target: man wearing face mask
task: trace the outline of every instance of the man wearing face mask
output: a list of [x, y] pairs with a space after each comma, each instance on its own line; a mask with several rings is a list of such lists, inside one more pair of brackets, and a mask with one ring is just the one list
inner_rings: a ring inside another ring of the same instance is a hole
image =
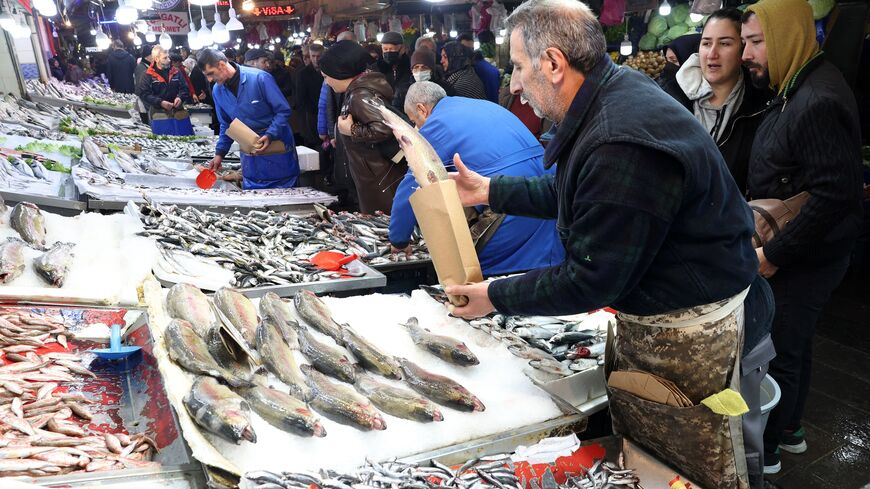
[[412, 74], [415, 82], [431, 81], [437, 84], [443, 88], [448, 96], [454, 96], [455, 92], [444, 80], [441, 72], [435, 62], [435, 54], [424, 46], [417, 49], [411, 57], [411, 62]]
[[[536, 177], [554, 173], [554, 169], [545, 170], [542, 163], [544, 150], [522, 123], [508, 111], [497, 105], [485, 101], [460, 97], [449, 97], [440, 85], [427, 81], [418, 81], [410, 87], [405, 102], [405, 113], [419, 129], [420, 134], [430, 142], [442, 161], [449, 162], [454, 154], [460, 153], [476, 172], [485, 175], [507, 175], [519, 177]], [[471, 221], [472, 234], [484, 275], [501, 275], [554, 265], [564, 261], [564, 249], [559, 240], [554, 221], [493, 213], [487, 206], [477, 206], [477, 214]], [[417, 223], [408, 199], [417, 186], [413, 173], [409, 171], [398, 187], [392, 206], [389, 238], [395, 250], [406, 249], [414, 228]], [[490, 144], [480, 145], [477, 129], [486, 126], [500, 128], [490, 134]]]
[[405, 95], [409, 86], [413, 81], [411, 74], [409, 57], [406, 53], [406, 49], [404, 45], [404, 38], [400, 33], [391, 31], [384, 34], [381, 42], [383, 62], [381, 71], [392, 88], [394, 93], [392, 104], [398, 113], [402, 113]]

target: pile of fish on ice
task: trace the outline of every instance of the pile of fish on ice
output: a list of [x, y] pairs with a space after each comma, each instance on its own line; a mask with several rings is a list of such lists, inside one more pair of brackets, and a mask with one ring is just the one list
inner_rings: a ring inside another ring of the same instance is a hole
[[[299, 436], [324, 437], [328, 432], [318, 414], [332, 421], [364, 431], [388, 429], [379, 411], [401, 418], [422, 422], [443, 421], [438, 404], [469, 412], [484, 411], [484, 405], [477, 397], [452, 379], [432, 373], [405, 359], [390, 356], [355, 332], [349, 325], [335, 322], [328, 307], [312, 292], [302, 291], [295, 295], [292, 306], [271, 292], [261, 299], [258, 312], [250, 300], [233, 289], [221, 289], [214, 294], [214, 307], [198, 288], [185, 284], [176, 284], [167, 293], [167, 310], [172, 318], [164, 334], [169, 357], [181, 367], [197, 377], [182, 403], [200, 428], [236, 444], [246, 441], [256, 443], [257, 438], [251, 423], [250, 410], [277, 428]], [[478, 358], [460, 340], [432, 334], [418, 326], [412, 317], [406, 325], [414, 343], [446, 362], [467, 367], [478, 365]], [[269, 387], [263, 369], [288, 387], [286, 392]], [[293, 350], [300, 351], [309, 364], [297, 364]], [[408, 389], [389, 384], [386, 378], [403, 380]], [[312, 328], [335, 341], [320, 339], [312, 333]], [[305, 324], [295, 322], [292, 307]]]
[[131, 109], [136, 102], [136, 96], [132, 94], [126, 94], [115, 92], [106, 84], [92, 79], [83, 81], [78, 85], [60, 81], [50, 78], [47, 84], [39, 80], [27, 80], [26, 85], [27, 91], [32, 94], [56, 99], [74, 101], [125, 109]]
[[[603, 365], [606, 342], [606, 331], [599, 330], [597, 320], [592, 329], [586, 321], [588, 316], [570, 320], [543, 316], [507, 316], [503, 314], [494, 313], [485, 317], [469, 321], [470, 325], [501, 340], [513, 355], [529, 360], [529, 365], [537, 370], [562, 377]], [[422, 286], [419, 287], [439, 302], [447, 303], [448, 299], [441, 286]]]
[[[79, 472], [94, 472], [128, 468], [150, 468], [160, 465], [150, 461], [158, 446], [146, 434], [95, 432], [86, 425], [94, 417], [87, 405], [95, 402], [80, 393], [69, 392], [68, 387], [86, 377], [97, 377], [82, 362], [82, 357], [70, 350], [67, 340], [68, 333], [62, 317], [19, 308], [2, 308], [0, 312], [0, 404], [0, 477], [29, 476], [53, 476]], [[45, 348], [56, 342], [61, 348]]]
[[588, 468], [583, 467], [583, 473], [567, 474], [566, 482], [560, 485], [548, 466], [538, 478], [526, 480], [525, 475], [517, 477], [518, 464], [514, 462], [511, 454], [506, 453], [473, 458], [455, 469], [433, 460], [429, 464], [406, 463], [393, 460], [378, 463], [370, 460], [352, 472], [344, 473], [322, 468], [318, 473], [253, 471], [246, 473], [244, 477], [253, 489], [352, 489], [356, 488], [379, 489], [482, 489], [486, 488], [507, 489], [600, 489], [623, 487], [637, 488], [640, 481], [634, 470], [625, 468], [622, 456], [616, 464], [598, 459]]
[[[48, 284], [55, 287], [62, 287], [74, 259], [74, 244], [61, 242], [53, 243], [50, 247], [46, 247], [46, 231], [43, 216], [38, 206], [28, 202], [17, 203], [11, 212], [9, 225], [19, 233], [20, 238], [9, 238], [0, 244], [0, 284], [10, 284], [23, 273], [27, 265], [23, 252], [25, 247], [29, 247], [45, 252], [34, 260], [32, 265], [36, 270], [38, 275], [45, 279]], [[7, 208], [4, 202], [0, 198], [0, 214], [5, 213]]]

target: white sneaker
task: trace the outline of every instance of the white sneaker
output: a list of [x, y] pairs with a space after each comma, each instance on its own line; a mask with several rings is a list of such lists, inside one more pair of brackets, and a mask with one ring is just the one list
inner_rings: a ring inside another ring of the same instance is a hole
[[777, 462], [776, 464], [772, 465], [765, 465], [763, 469], [763, 473], [766, 475], [770, 475], [779, 473], [781, 470], [781, 462]]

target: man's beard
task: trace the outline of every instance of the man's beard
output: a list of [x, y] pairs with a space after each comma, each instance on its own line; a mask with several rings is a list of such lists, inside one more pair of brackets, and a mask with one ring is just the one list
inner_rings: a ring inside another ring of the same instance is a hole
[[543, 119], [547, 119], [542, 110], [538, 108], [536, 104], [530, 101], [530, 99], [526, 98], [524, 94], [520, 94], [522, 104], [528, 104], [532, 108], [534, 113], [538, 118]]
[[754, 87], [761, 89], [769, 88], [770, 83], [769, 70], [756, 63], [746, 62], [744, 64], [749, 71], [751, 80]]

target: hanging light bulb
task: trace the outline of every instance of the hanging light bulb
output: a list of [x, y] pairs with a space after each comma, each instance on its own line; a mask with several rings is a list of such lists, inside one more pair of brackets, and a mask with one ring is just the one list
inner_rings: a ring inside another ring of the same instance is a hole
[[620, 54], [624, 56], [628, 56], [632, 54], [633, 50], [633, 45], [629, 40], [628, 35], [626, 32], [624, 39], [620, 45]]
[[452, 38], [456, 38], [458, 35], [458, 31], [454, 29], [453, 29], [449, 32], [449, 36]]
[[223, 44], [229, 42], [230, 38], [230, 32], [222, 22], [220, 15], [216, 7], [214, 18], [215, 22], [212, 28], [212, 33], [213, 41], [217, 44]]
[[275, 37], [274, 39], [274, 43], [279, 44], [281, 42], [281, 38], [279, 37]]
[[115, 13], [115, 19], [118, 24], [127, 25], [131, 24], [137, 20], [138, 20], [138, 13], [137, 9], [131, 6], [124, 3], [123, 0], [119, 0], [119, 6]]
[[213, 44], [213, 38], [212, 33], [207, 26], [205, 18], [203, 18], [201, 22], [201, 27], [199, 30], [197, 35], [201, 45], [206, 46]]
[[142, 45], [142, 40], [140, 36], [136, 35], [135, 35], [133, 39], [133, 42], [134, 46], [138, 47]]
[[52, 28], [52, 37], [54, 38], [58, 38], [58, 34], [56, 28]]
[[272, 44], [271, 43], [268, 47], [268, 48], [270, 51], [274, 51], [275, 50], [275, 46]]
[[503, 28], [499, 30], [499, 35], [503, 37], [506, 36], [506, 30], [507, 29]]
[[306, 28], [306, 32], [309, 33], [311, 33], [311, 29], [312, 30], [310, 26]]
[[473, 42], [473, 49], [476, 50], [480, 49], [480, 43], [476, 38]]
[[146, 33], [145, 38], [146, 42], [151, 43], [153, 44], [157, 39], [156, 34], [150, 31]]
[[661, 16], [666, 16], [670, 15], [671, 11], [671, 7], [667, 0], [664, 0], [662, 4], [660, 6], [658, 11]]
[[226, 25], [227, 30], [232, 31], [243, 30], [244, 28], [243, 24], [239, 20], [237, 17], [236, 10], [232, 6], [229, 10], [229, 20]]
[[170, 36], [164, 31], [159, 38], [159, 44], [164, 50], [168, 50], [173, 47], [173, 42]]
[[111, 43], [111, 41], [107, 35], [101, 30], [99, 30], [95, 38], [96, 46], [98, 49], [103, 50], [107, 49]]
[[32, 2], [32, 6], [37, 9], [42, 16], [47, 17], [54, 17], [58, 12], [57, 7], [53, 0], [36, 0]]
[[92, 27], [89, 32], [91, 36], [95, 36], [97, 33], [96, 29], [95, 29]]
[[136, 37], [137, 37], [133, 31], [130, 31], [128, 34], [128, 38], [132, 40], [133, 39]]
[[496, 36], [495, 39], [495, 43], [498, 45], [502, 45], [504, 41], [504, 36], [500, 34], [501, 35]]
[[69, 18], [66, 18], [64, 22], [64, 25], [67, 27], [71, 27], [72, 25], [72, 24]]
[[246, 46], [247, 49], [253, 49], [253, 47], [251, 43], [247, 43]]
[[384, 33], [379, 31], [376, 35], [376, 38], [377, 42], [381, 42], [384, 36]]
[[253, 1], [249, 0], [244, 0], [242, 4], [242, 7], [243, 11], [249, 12], [253, 10], [254, 9], [254, 5]]
[[188, 47], [192, 50], [198, 50], [203, 47], [199, 41], [197, 31], [192, 29], [187, 33], [187, 37]]
[[700, 22], [703, 19], [704, 15], [699, 13], [690, 13], [689, 15], [691, 22], [696, 23]]

